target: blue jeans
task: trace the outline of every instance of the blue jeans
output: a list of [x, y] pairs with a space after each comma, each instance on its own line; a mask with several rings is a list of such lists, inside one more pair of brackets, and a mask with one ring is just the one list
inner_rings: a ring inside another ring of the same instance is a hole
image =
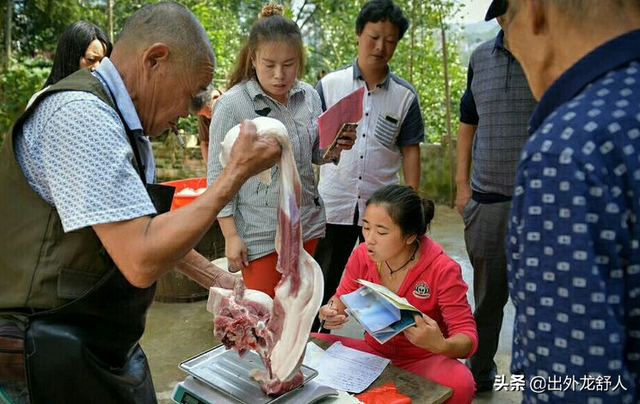
[[25, 382], [1, 381], [0, 379], [0, 403], [5, 404], [29, 404], [29, 399], [27, 386]]

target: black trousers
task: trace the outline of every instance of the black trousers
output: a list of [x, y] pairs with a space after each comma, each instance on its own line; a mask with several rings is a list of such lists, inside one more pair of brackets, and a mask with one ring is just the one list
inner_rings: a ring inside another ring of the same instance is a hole
[[471, 198], [465, 207], [463, 214], [465, 225], [465, 239], [467, 251], [474, 270], [474, 278], [473, 282], [475, 307], [474, 316], [476, 321], [479, 341], [477, 351], [467, 362], [479, 388], [486, 388], [493, 385], [498, 370], [494, 358], [498, 348], [500, 334], [503, 318], [503, 311], [508, 299], [508, 289], [506, 265], [506, 250], [505, 241], [508, 223], [508, 215], [511, 202], [504, 202], [489, 204], [481, 204]]

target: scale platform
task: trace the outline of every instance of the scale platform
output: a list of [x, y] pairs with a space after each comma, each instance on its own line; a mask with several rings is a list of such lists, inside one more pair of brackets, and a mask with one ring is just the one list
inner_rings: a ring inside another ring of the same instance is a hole
[[257, 353], [249, 351], [242, 358], [234, 350], [227, 350], [224, 346], [220, 345], [184, 361], [178, 366], [190, 375], [184, 381], [177, 384], [172, 394], [172, 401], [181, 404], [310, 404], [324, 398], [339, 394], [336, 390], [313, 382], [312, 379], [317, 375], [317, 371], [306, 366], [302, 365], [301, 369], [304, 377], [302, 385], [278, 397], [272, 397], [263, 393], [258, 382], [250, 378], [249, 370], [265, 368]]

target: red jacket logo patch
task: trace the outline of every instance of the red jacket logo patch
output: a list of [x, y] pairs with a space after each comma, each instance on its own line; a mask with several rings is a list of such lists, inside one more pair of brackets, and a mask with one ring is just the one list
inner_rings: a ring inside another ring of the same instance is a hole
[[423, 281], [421, 281], [414, 286], [413, 294], [415, 298], [422, 299], [426, 299], [430, 297], [431, 296], [430, 291], [430, 289], [427, 283]]

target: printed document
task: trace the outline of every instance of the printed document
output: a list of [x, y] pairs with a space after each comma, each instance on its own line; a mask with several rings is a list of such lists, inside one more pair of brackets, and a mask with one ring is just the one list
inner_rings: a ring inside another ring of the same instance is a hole
[[334, 342], [325, 352], [319, 353], [323, 350], [311, 342], [307, 346], [307, 351], [305, 355], [304, 364], [317, 370], [319, 375], [313, 380], [320, 384], [340, 390], [356, 393], [360, 393], [370, 386], [382, 373], [390, 361], [382, 357], [343, 346], [341, 342]]

